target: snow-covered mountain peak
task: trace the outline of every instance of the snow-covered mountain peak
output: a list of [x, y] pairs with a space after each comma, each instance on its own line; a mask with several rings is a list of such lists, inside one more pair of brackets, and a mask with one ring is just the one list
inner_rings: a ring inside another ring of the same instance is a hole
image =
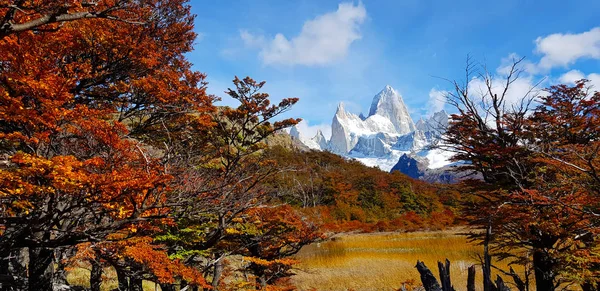
[[327, 149], [328, 147], [328, 142], [320, 129], [318, 129], [316, 134], [311, 140], [315, 142], [316, 145], [318, 145], [318, 149], [323, 150]]
[[437, 135], [438, 134], [445, 131], [448, 125], [449, 115], [443, 110], [435, 113], [431, 116], [426, 119], [422, 118], [415, 124], [416, 129], [420, 130], [424, 132], [431, 132]]
[[344, 104], [343, 102], [339, 102], [335, 115], [336, 113], [336, 115], [341, 114], [346, 114], [345, 107], [344, 109]]
[[358, 115], [345, 110], [344, 104], [340, 102], [332, 119], [331, 130], [331, 138], [328, 142], [321, 131], [317, 131], [316, 135], [310, 139], [300, 135], [294, 127], [289, 133], [301, 141], [310, 148], [314, 149], [327, 150], [345, 157], [356, 159], [369, 166], [375, 166], [387, 171], [396, 165], [402, 155], [421, 156], [428, 161], [427, 168], [442, 167], [450, 162], [446, 153], [438, 150], [431, 150], [427, 147], [437, 141], [448, 123], [448, 114], [443, 111], [438, 112], [427, 118], [423, 118], [415, 125], [400, 94], [387, 84], [374, 98], [368, 115]]
[[372, 101], [369, 113], [369, 117], [376, 115], [379, 115], [390, 120], [394, 126], [398, 134], [406, 134], [415, 130], [415, 125], [400, 94], [390, 86], [386, 85], [377, 95], [375, 95]]
[[386, 85], [377, 95], [375, 95], [372, 101], [369, 112], [369, 116], [376, 114], [378, 108], [382, 98], [385, 99], [391, 99], [396, 96], [398, 96], [401, 100], [400, 94], [393, 89], [390, 85]]
[[317, 132], [315, 136], [311, 138], [304, 136], [299, 130], [297, 126], [292, 126], [289, 133], [292, 138], [299, 141], [306, 146], [311, 149], [320, 150], [324, 150], [328, 149], [328, 142], [321, 130], [317, 130]]
[[300, 132], [295, 124], [290, 130], [290, 135], [291, 137], [296, 139], [302, 141]]

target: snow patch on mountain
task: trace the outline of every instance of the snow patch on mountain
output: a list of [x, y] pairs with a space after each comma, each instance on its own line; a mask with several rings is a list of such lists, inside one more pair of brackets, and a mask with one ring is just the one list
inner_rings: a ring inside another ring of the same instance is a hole
[[429, 150], [418, 152], [418, 155], [425, 158], [428, 162], [427, 168], [432, 169], [436, 169], [448, 166], [454, 163], [451, 160], [453, 153], [448, 151], [446, 151], [439, 149], [433, 149]]

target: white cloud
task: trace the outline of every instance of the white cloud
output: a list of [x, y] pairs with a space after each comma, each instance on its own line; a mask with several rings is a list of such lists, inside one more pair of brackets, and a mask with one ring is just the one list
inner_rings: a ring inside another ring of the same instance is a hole
[[574, 81], [580, 80], [585, 78], [585, 76], [581, 71], [577, 70], [572, 70], [560, 76], [559, 81], [566, 84], [573, 84], [576, 82]]
[[296, 126], [303, 137], [309, 139], [313, 138], [317, 133], [318, 130], [321, 130], [325, 138], [328, 140], [331, 138], [331, 126], [328, 124], [323, 123], [321, 124], [314, 125], [310, 125], [308, 120], [302, 120], [301, 122], [296, 125]]
[[241, 30], [240, 32], [240, 36], [245, 45], [249, 47], [255, 48], [259, 48], [265, 45], [266, 41], [265, 37], [261, 35], [254, 35], [250, 33], [246, 30]]
[[506, 57], [502, 58], [499, 66], [496, 70], [496, 73], [502, 76], [506, 76], [509, 74], [513, 64], [517, 61], [521, 60], [519, 64], [517, 69], [521, 70], [523, 72], [531, 74], [535, 74], [537, 72], [537, 68], [535, 64], [526, 59], [522, 59], [522, 57], [515, 53], [511, 53]]
[[432, 88], [429, 93], [429, 97], [428, 101], [426, 105], [427, 107], [427, 111], [426, 115], [429, 116], [444, 109], [446, 102], [446, 94], [449, 92], [442, 90], [438, 90], [434, 88]]
[[591, 82], [587, 83], [592, 87], [592, 91], [600, 91], [600, 74], [596, 73], [592, 73], [587, 75], [578, 70], [572, 70], [560, 76], [559, 81], [562, 83], [569, 84], [569, 85], [573, 84], [577, 81], [583, 79], [587, 79]]
[[262, 50], [260, 54], [264, 65], [305, 65], [309, 66], [329, 64], [345, 57], [351, 44], [362, 37], [360, 33], [360, 26], [366, 18], [367, 14], [364, 6], [360, 3], [356, 6], [352, 3], [343, 3], [338, 6], [337, 11], [324, 14], [305, 22], [299, 35], [289, 39], [281, 33], [276, 34], [272, 40], [267, 40], [264, 36], [251, 34], [246, 31], [241, 31], [240, 36], [246, 45], [250, 47], [258, 47]]
[[[536, 87], [536, 84], [532, 76], [527, 76], [525, 77], [520, 77], [510, 84], [505, 96], [505, 103], [507, 111], [512, 106], [519, 106], [524, 98], [534, 97], [542, 92], [540, 86]], [[486, 96], [485, 101], [487, 102], [491, 101], [485, 81], [481, 78], [473, 78], [469, 83], [469, 89], [475, 99], [480, 101], [482, 96]], [[504, 90], [506, 79], [496, 76], [492, 80], [492, 94], [501, 96]]]
[[550, 35], [545, 37], [538, 37], [536, 40], [536, 52], [543, 55], [538, 65], [541, 70], [547, 70], [559, 66], [566, 67], [574, 63], [579, 59], [583, 58], [600, 59], [600, 27], [596, 27], [588, 31], [577, 34], [563, 34], [559, 33]]
[[592, 90], [600, 92], [600, 74], [594, 73], [587, 75], [587, 79], [591, 80], [590, 81], [590, 85], [593, 85]]

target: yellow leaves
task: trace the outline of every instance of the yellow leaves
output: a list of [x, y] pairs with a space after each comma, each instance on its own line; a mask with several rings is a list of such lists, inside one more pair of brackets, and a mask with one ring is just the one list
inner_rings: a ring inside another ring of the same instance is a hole
[[14, 210], [23, 211], [26, 215], [34, 208], [33, 204], [28, 201], [22, 200], [18, 200], [20, 201], [14, 201], [12, 204], [12, 209]]
[[225, 233], [231, 235], [240, 234], [244, 233], [243, 232], [235, 228], [231, 227], [225, 229]]

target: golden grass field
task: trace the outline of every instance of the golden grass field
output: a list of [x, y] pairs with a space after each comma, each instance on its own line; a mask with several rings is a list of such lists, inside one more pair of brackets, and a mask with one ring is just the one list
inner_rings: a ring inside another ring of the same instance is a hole
[[[296, 256], [301, 262], [291, 282], [300, 290], [338, 290], [342, 291], [397, 290], [402, 287], [403, 283], [412, 281], [415, 285], [420, 285], [420, 277], [415, 267], [417, 260], [423, 260], [437, 278], [439, 275], [436, 263], [447, 258], [451, 261], [451, 279], [456, 290], [466, 290], [468, 267], [479, 262], [478, 256], [482, 251], [482, 247], [469, 242], [463, 234], [466, 229], [454, 229], [442, 231], [427, 231], [402, 233], [339, 234], [327, 241], [304, 247]], [[77, 268], [68, 273], [68, 280], [72, 285], [89, 286], [89, 271], [84, 268]], [[117, 287], [116, 277], [112, 268], [106, 268], [104, 274], [102, 290], [111, 290]], [[477, 267], [476, 287], [482, 291], [482, 277], [481, 268]], [[144, 291], [161, 290], [153, 283], [144, 281]], [[505, 262], [494, 262], [494, 265], [504, 270], [509, 269]], [[239, 259], [231, 257], [230, 263], [235, 264]], [[522, 269], [515, 265], [515, 270], [520, 274]], [[503, 275], [506, 282], [512, 283], [510, 279]], [[497, 276], [493, 271], [492, 278]], [[530, 290], [536, 290], [533, 285]]]
[[[90, 287], [90, 270], [84, 267], [80, 267], [72, 270], [67, 273], [67, 280], [71, 285], [76, 286], [82, 286], [88, 288]], [[116, 273], [113, 268], [105, 268], [103, 274], [102, 281], [101, 290], [106, 291], [115, 289], [118, 287], [118, 283]], [[162, 290], [152, 282], [147, 281], [143, 281], [143, 290], [149, 291]]]
[[[437, 262], [448, 258], [451, 262], [451, 272], [452, 282], [457, 290], [465, 290], [467, 282], [467, 268], [479, 261], [477, 255], [482, 252], [482, 247], [468, 242], [465, 236], [460, 235], [462, 229], [456, 229], [447, 231], [398, 233], [345, 234], [328, 241], [303, 248], [297, 257], [301, 262], [300, 269], [292, 280], [299, 290], [359, 290], [396, 290], [400, 288], [403, 282], [413, 279], [415, 283], [420, 284], [419, 274], [415, 267], [417, 260], [424, 261], [434, 274], [438, 276]], [[481, 268], [477, 268], [477, 285], [481, 286]], [[507, 267], [502, 264], [495, 264], [501, 267]]]

